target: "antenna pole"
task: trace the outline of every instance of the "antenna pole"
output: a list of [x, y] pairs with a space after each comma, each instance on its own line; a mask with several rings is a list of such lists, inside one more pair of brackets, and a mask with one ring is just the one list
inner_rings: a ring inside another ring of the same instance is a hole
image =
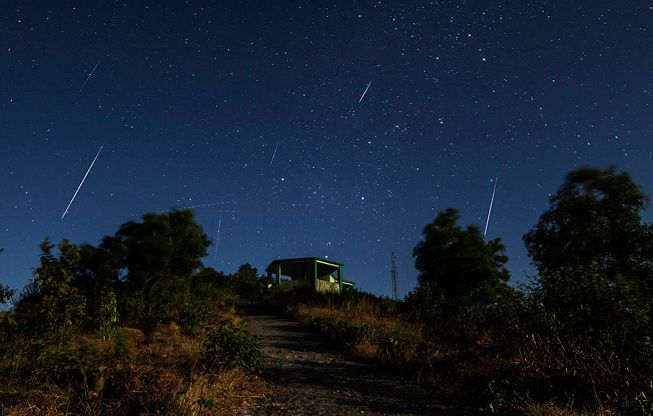
[[398, 278], [397, 265], [397, 259], [395, 253], [393, 252], [395, 251], [391, 252], [391, 268], [392, 290], [392, 298], [396, 301], [400, 300], [399, 299], [398, 287], [397, 282]]

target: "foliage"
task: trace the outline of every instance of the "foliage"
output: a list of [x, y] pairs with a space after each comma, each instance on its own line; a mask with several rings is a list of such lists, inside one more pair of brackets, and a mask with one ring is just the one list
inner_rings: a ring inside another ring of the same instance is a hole
[[613, 166], [603, 170], [584, 167], [569, 173], [557, 193], [551, 197], [551, 206], [541, 217], [535, 227], [524, 236], [529, 253], [540, 272], [538, 281], [532, 293], [533, 297], [544, 306], [546, 312], [555, 316], [564, 335], [588, 337], [593, 340], [609, 344], [612, 351], [637, 355], [636, 350], [629, 345], [640, 345], [652, 336], [653, 310], [649, 301], [653, 293], [653, 227], [641, 222], [641, 211], [647, 206], [648, 198], [625, 172], [617, 172]]
[[[202, 347], [202, 339], [210, 323], [232, 315], [240, 292], [260, 293], [261, 286], [255, 269], [247, 265], [231, 276], [202, 267], [200, 259], [205, 254], [209, 241], [187, 211], [173, 211], [167, 214], [147, 214], [141, 223], [126, 223], [115, 235], [105, 238], [99, 248], [86, 244], [75, 246], [63, 240], [57, 250], [46, 240], [42, 246], [43, 253], [33, 281], [23, 291], [12, 309], [0, 314], [0, 349], [0, 394], [3, 398], [3, 408], [13, 414], [26, 412], [92, 414], [189, 414], [211, 407], [233, 411], [242, 405], [242, 394], [262, 387], [262, 383], [242, 370], [260, 371], [262, 358], [259, 341], [247, 332], [244, 324], [233, 324], [211, 331], [213, 346], [207, 341], [207, 354]], [[12, 293], [2, 285], [0, 293], [3, 303]], [[203, 357], [215, 372], [206, 373], [201, 364]]]
[[646, 406], [651, 395], [650, 382], [653, 377], [653, 351], [651, 347], [653, 310], [650, 301], [653, 291], [653, 226], [641, 222], [641, 211], [647, 207], [648, 198], [625, 172], [617, 172], [613, 166], [603, 170], [584, 167], [568, 173], [558, 192], [551, 197], [551, 206], [540, 218], [536, 226], [524, 236], [527, 249], [539, 271], [538, 279], [529, 294], [530, 331], [537, 334], [537, 359], [547, 371], [566, 374], [586, 390], [576, 389], [577, 396], [590, 391], [606, 402], [616, 405], [628, 412], [637, 407]]
[[260, 341], [257, 337], [248, 332], [246, 321], [241, 321], [239, 324], [231, 320], [225, 320], [220, 323], [217, 328], [207, 334], [204, 344], [204, 358], [209, 368], [223, 368], [238, 367], [250, 372], [260, 372], [262, 368], [262, 355]]
[[258, 280], [258, 273], [256, 268], [252, 267], [248, 262], [244, 264], [240, 265], [238, 270], [235, 275], [234, 278], [239, 281], [245, 281], [254, 282]]
[[39, 375], [45, 382], [69, 383], [73, 381], [81, 382], [85, 382], [86, 374], [89, 365], [92, 358], [97, 355], [97, 347], [93, 345], [87, 347], [78, 349], [64, 348], [53, 346], [44, 346], [41, 350], [38, 356], [38, 365]]
[[258, 272], [256, 268], [252, 267], [249, 263], [246, 263], [241, 265], [236, 273], [231, 278], [233, 289], [239, 294], [241, 298], [251, 300], [261, 300], [263, 293], [266, 288], [266, 284], [267, 280], [258, 276]]
[[339, 320], [326, 316], [315, 318], [312, 323], [320, 332], [328, 336], [331, 340], [342, 343], [343, 345], [352, 346], [361, 341], [371, 339], [374, 335], [374, 328], [365, 323], [357, 324], [348, 319], [343, 320]]
[[403, 363], [410, 360], [417, 350], [420, 339], [416, 334], [411, 335], [398, 331], [392, 331], [387, 333], [380, 339], [379, 344], [380, 357], [384, 360], [387, 361]]
[[1, 284], [0, 285], [0, 305], [3, 305], [9, 303], [13, 297], [16, 291], [12, 289], [5, 285]]
[[212, 287], [223, 289], [231, 287], [231, 280], [228, 276], [223, 273], [216, 270], [210, 267], [202, 267], [198, 272], [194, 274], [193, 279], [193, 286], [195, 287], [201, 285], [208, 285]]
[[[144, 312], [155, 320], [159, 320], [179, 316], [189, 296], [192, 280], [192, 274], [201, 267], [201, 258], [206, 255], [210, 240], [194, 220], [192, 210], [174, 210], [164, 214], [145, 214], [141, 223], [131, 221], [122, 225], [113, 237], [106, 237], [100, 247], [109, 253], [116, 271], [127, 271], [120, 277], [124, 282], [125, 290], [139, 294], [142, 298], [145, 311], [133, 310], [139, 313]], [[131, 298], [130, 303], [137, 305], [137, 301]]]
[[185, 332], [195, 336], [200, 325], [207, 321], [210, 312], [209, 309], [209, 305], [205, 302], [199, 300], [193, 299], [186, 307], [179, 317], [179, 322]]
[[97, 313], [94, 318], [94, 325], [99, 333], [102, 337], [108, 339], [112, 337], [114, 333], [116, 324], [119, 318], [117, 300], [116, 296], [113, 290], [109, 289], [101, 294], [101, 299]]
[[530, 256], [540, 272], [573, 272], [581, 270], [604, 273], [610, 277], [620, 274], [627, 275], [639, 275], [643, 272], [650, 273], [653, 266], [653, 229], [650, 225], [641, 223], [641, 211], [647, 207], [648, 199], [639, 186], [633, 182], [626, 172], [617, 172], [613, 166], [603, 170], [585, 167], [567, 173], [564, 183], [550, 199], [551, 207], [540, 218], [536, 226], [523, 237]]
[[465, 230], [457, 224], [460, 216], [456, 210], [450, 208], [438, 214], [433, 222], [425, 227], [422, 234], [424, 239], [414, 248], [415, 265], [420, 274], [419, 283], [421, 287], [430, 286], [446, 299], [456, 299], [466, 295], [476, 288], [489, 282], [496, 283], [509, 280], [510, 275], [505, 266], [507, 258], [503, 253], [504, 247], [499, 238], [486, 243], [478, 226], [468, 226]]
[[[9, 335], [10, 329], [15, 323], [11, 315], [7, 312], [0, 311], [0, 342], [4, 341]], [[0, 284], [0, 306], [10, 303], [15, 294], [15, 290], [3, 284]], [[0, 253], [2, 253], [3, 249], [0, 249]]]
[[83, 324], [85, 317], [85, 307], [86, 299], [82, 296], [77, 288], [72, 285], [75, 271], [79, 261], [79, 252], [77, 247], [64, 240], [57, 246], [60, 252], [59, 259], [52, 254], [53, 245], [46, 239], [41, 245], [42, 254], [39, 267], [34, 271], [35, 277], [32, 286], [36, 295], [40, 300], [38, 322], [31, 322], [31, 324], [38, 327], [42, 334], [48, 339], [52, 339], [61, 343], [71, 336], [74, 330]]
[[115, 332], [114, 343], [114, 355], [120, 362], [129, 363], [133, 361], [134, 357], [134, 347], [128, 338], [124, 330], [118, 330]]
[[425, 350], [426, 339], [422, 335], [421, 327], [404, 315], [399, 302], [358, 291], [342, 294], [308, 292], [298, 288], [289, 295], [281, 294], [292, 315], [302, 323], [312, 326], [342, 348], [360, 358], [408, 368], [413, 366], [420, 350]]
[[122, 322], [130, 326], [143, 326], [143, 323], [150, 320], [147, 315], [145, 302], [141, 294], [127, 290], [120, 290], [117, 294], [118, 314], [121, 318]]
[[105, 250], [83, 243], [79, 248], [80, 260], [76, 269], [73, 284], [86, 299], [86, 313], [89, 318], [87, 329], [99, 332], [103, 337], [110, 338], [120, 317], [117, 293], [118, 271], [111, 253]]

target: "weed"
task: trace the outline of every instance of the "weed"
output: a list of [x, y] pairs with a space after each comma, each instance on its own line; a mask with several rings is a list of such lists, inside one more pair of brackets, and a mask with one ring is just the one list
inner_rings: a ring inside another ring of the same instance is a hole
[[397, 362], [404, 362], [410, 360], [415, 353], [419, 341], [413, 336], [396, 331], [388, 332], [379, 340], [379, 349], [381, 358], [386, 361]]
[[218, 327], [208, 333], [203, 345], [204, 349], [204, 358], [206, 363], [210, 369], [219, 368], [241, 368], [247, 371], [255, 373], [261, 371], [263, 365], [261, 347], [259, 338], [253, 335], [248, 331], [246, 321], [242, 321], [237, 323], [231, 320], [225, 320], [218, 325]]

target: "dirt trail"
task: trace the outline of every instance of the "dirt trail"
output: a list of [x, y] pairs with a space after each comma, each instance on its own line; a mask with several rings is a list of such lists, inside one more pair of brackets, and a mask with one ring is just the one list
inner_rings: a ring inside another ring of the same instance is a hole
[[242, 314], [250, 323], [250, 330], [261, 338], [267, 366], [264, 376], [272, 384], [272, 394], [259, 407], [248, 412], [253, 415], [386, 415], [461, 415], [467, 412], [436, 403], [428, 392], [389, 372], [369, 364], [348, 360], [322, 336], [309, 330], [292, 320], [275, 314], [260, 304], [252, 304], [242, 307]]

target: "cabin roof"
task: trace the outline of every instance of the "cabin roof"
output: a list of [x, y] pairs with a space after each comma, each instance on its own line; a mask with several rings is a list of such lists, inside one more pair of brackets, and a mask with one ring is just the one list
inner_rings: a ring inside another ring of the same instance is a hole
[[313, 264], [317, 264], [318, 272], [319, 275], [325, 275], [335, 272], [343, 267], [342, 263], [316, 257], [303, 257], [299, 258], [293, 258], [273, 260], [265, 269], [267, 273], [276, 273], [280, 270], [282, 275], [294, 277], [304, 276], [310, 270], [312, 270]]

